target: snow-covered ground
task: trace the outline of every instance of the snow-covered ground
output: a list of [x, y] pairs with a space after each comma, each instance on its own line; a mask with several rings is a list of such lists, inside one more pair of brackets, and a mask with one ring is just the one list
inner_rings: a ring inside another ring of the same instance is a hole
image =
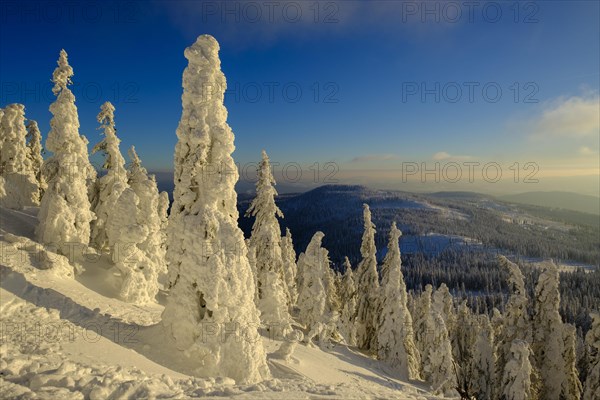
[[[286, 362], [272, 356], [282, 342], [278, 338], [262, 337], [268, 358], [272, 379], [254, 385], [237, 385], [230, 379], [201, 379], [190, 376], [187, 372], [191, 366], [176, 362], [176, 351], [165, 346], [160, 316], [164, 305], [135, 306], [118, 300], [119, 276], [104, 256], [99, 256], [86, 249], [77, 249], [69, 259], [58, 255], [33, 240], [37, 209], [31, 208], [21, 211], [0, 208], [1, 227], [0, 232], [0, 305], [1, 325], [0, 398], [84, 399], [229, 397], [263, 399], [358, 399], [373, 398], [430, 399], [426, 384], [419, 382], [408, 383], [397, 379], [387, 372], [384, 365], [353, 348], [341, 345], [326, 349], [298, 345], [290, 361]], [[84, 271], [72, 277], [67, 272], [74, 269], [74, 264]], [[164, 293], [158, 299], [164, 303]]]

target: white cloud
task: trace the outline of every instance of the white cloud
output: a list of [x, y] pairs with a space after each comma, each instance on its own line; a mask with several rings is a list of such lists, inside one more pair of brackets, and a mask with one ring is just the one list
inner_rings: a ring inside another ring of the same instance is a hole
[[598, 153], [598, 151], [594, 150], [587, 146], [581, 146], [579, 150], [579, 154], [584, 156], [588, 156], [597, 155]]
[[471, 158], [471, 156], [461, 155], [463, 156], [452, 155], [447, 152], [443, 151], [434, 154], [432, 157], [433, 160], [439, 160], [437, 161], [453, 159], [454, 160], [467, 160]]
[[585, 137], [599, 134], [600, 130], [600, 100], [599, 96], [588, 98], [574, 96], [569, 98], [560, 98], [548, 104], [541, 114], [532, 121], [532, 135], [535, 137]]
[[369, 154], [367, 155], [358, 156], [349, 161], [352, 163], [360, 163], [371, 162], [386, 161], [396, 159], [398, 158], [398, 156], [394, 154]]

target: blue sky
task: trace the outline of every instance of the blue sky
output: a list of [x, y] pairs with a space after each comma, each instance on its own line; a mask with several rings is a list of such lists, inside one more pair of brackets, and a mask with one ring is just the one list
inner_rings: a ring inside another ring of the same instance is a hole
[[[106, 99], [115, 104], [117, 128], [125, 149], [134, 143], [149, 170], [171, 170], [176, 128], [181, 112], [181, 75], [187, 63], [182, 52], [199, 34], [210, 33], [220, 41], [222, 65], [230, 89], [226, 97], [230, 123], [236, 135], [236, 161], [243, 165], [258, 160], [263, 147], [275, 162], [301, 164], [305, 177], [314, 173], [308, 166], [335, 162], [338, 181], [364, 183], [384, 187], [401, 187], [403, 163], [409, 162], [435, 169], [435, 163], [499, 163], [504, 178], [514, 179], [514, 162], [518, 162], [522, 182], [526, 162], [537, 164], [539, 185], [495, 185], [488, 190], [522, 191], [544, 189], [563, 189], [598, 194], [600, 30], [600, 10], [598, 1], [494, 2], [451, 2], [349, 1], [337, 2], [251, 1], [91, 2], [80, 3], [8, 1], [1, 3], [0, 46], [1, 104], [24, 102], [28, 117], [37, 120], [44, 135], [49, 131], [50, 79], [61, 47], [66, 50], [75, 73], [74, 80], [82, 132], [94, 144], [100, 139], [95, 116]], [[438, 188], [449, 191], [459, 187], [443, 179]], [[419, 173], [411, 175], [409, 181], [422, 178]]]

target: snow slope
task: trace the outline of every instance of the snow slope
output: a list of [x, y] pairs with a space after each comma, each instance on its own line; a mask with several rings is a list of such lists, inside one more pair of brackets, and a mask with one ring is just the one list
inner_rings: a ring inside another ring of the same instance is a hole
[[[163, 307], [160, 303], [141, 307], [121, 302], [117, 296], [121, 277], [110, 265], [105, 255], [96, 255], [85, 249], [67, 259], [33, 241], [37, 208], [16, 211], [0, 208], [0, 309], [1, 321], [0, 354], [0, 398], [84, 399], [233, 397], [243, 399], [365, 399], [373, 398], [431, 399], [425, 384], [420, 382], [407, 383], [394, 378], [381, 363], [348, 346], [338, 345], [328, 350], [298, 345], [289, 363], [278, 359], [273, 354], [282, 342], [277, 338], [263, 336], [262, 340], [268, 356], [272, 379], [254, 385], [240, 385], [228, 379], [199, 379], [188, 375], [191, 366], [175, 362], [177, 351], [165, 345], [163, 328], [159, 321]], [[76, 264], [85, 270], [81, 274], [68, 276]], [[161, 293], [158, 300], [163, 304], [165, 294]]]

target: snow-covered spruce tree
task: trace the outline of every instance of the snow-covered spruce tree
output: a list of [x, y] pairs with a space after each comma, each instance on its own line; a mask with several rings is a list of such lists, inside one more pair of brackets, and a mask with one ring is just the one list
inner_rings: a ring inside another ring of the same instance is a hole
[[284, 333], [290, 329], [291, 319], [288, 309], [289, 294], [284, 280], [283, 263], [281, 244], [281, 231], [277, 217], [283, 218], [282, 212], [275, 203], [275, 197], [277, 193], [274, 187], [275, 182], [267, 153], [263, 149], [262, 158], [257, 171], [256, 196], [251, 203], [246, 215], [255, 217], [250, 240], [250, 246], [255, 249], [257, 278], [258, 308], [261, 313], [260, 318], [262, 323], [269, 329], [282, 329]]
[[455, 324], [456, 317], [453, 302], [453, 298], [446, 284], [442, 283], [433, 293], [433, 300], [432, 305], [433, 309], [439, 313], [444, 319], [447, 328], [450, 333]]
[[[178, 141], [175, 152], [174, 195], [167, 231], [167, 260], [169, 264], [170, 293], [162, 317], [164, 325], [170, 337], [182, 352], [180, 356], [197, 363], [196, 375], [205, 377], [224, 376], [245, 383], [261, 381], [270, 375], [263, 346], [257, 331], [260, 319], [254, 300], [255, 287], [243, 235], [237, 224], [238, 212], [236, 207], [237, 199], [235, 188], [239, 175], [231, 154], [234, 150], [234, 135], [226, 121], [227, 111], [223, 104], [226, 81], [220, 67], [219, 45], [212, 36], [202, 35], [184, 53], [189, 63], [183, 74], [183, 112], [177, 131]], [[216, 334], [203, 337], [204, 324], [209, 324]]]
[[120, 140], [116, 135], [114, 116], [115, 107], [109, 102], [106, 102], [101, 106], [101, 110], [97, 117], [97, 121], [102, 125], [98, 128], [103, 130], [104, 138], [92, 148], [92, 154], [101, 151], [105, 157], [103, 168], [106, 169], [106, 174], [101, 177], [96, 181], [91, 200], [91, 206], [96, 216], [95, 220], [91, 222], [91, 231], [90, 244], [100, 250], [104, 250], [108, 246], [109, 240], [107, 233], [107, 222], [120, 196], [127, 187], [127, 173], [125, 169], [125, 160], [122, 155], [119, 148]]
[[377, 336], [376, 330], [378, 321], [377, 314], [379, 295], [379, 279], [377, 269], [376, 251], [375, 242], [375, 226], [371, 221], [371, 213], [368, 205], [364, 203], [363, 207], [364, 229], [362, 239], [361, 250], [362, 260], [359, 264], [357, 270], [357, 289], [358, 297], [356, 322], [357, 326], [357, 343], [360, 348], [367, 349], [376, 350], [377, 346], [376, 342]]
[[377, 332], [378, 336], [378, 358], [385, 361], [395, 368], [403, 379], [420, 379], [420, 355], [415, 343], [413, 329], [413, 321], [407, 306], [407, 296], [406, 287], [401, 269], [401, 257], [399, 245], [400, 231], [393, 222], [390, 230], [388, 247], [381, 271], [382, 276], [379, 320]]
[[498, 262], [500, 267], [508, 271], [509, 276], [508, 281], [510, 294], [505, 309], [501, 324], [498, 324], [500, 331], [497, 340], [497, 355], [498, 359], [496, 371], [497, 371], [497, 386], [502, 387], [505, 366], [511, 356], [511, 348], [513, 340], [523, 340], [528, 343], [532, 343], [532, 333], [531, 320], [528, 312], [529, 302], [526, 291], [523, 275], [517, 264], [513, 263], [503, 256], [498, 256]]
[[432, 309], [427, 320], [427, 339], [428, 347], [421, 356], [423, 360], [423, 374], [427, 381], [431, 383], [432, 388], [435, 394], [441, 394], [449, 396], [455, 396], [458, 394], [456, 390], [457, 384], [451, 345], [443, 317], [440, 313]]
[[580, 399], [583, 391], [581, 382], [578, 375], [577, 366], [576, 341], [576, 327], [570, 324], [565, 324], [563, 331], [563, 359], [565, 363], [564, 369], [566, 374], [563, 381], [561, 398], [567, 400], [576, 400]]
[[27, 136], [28, 158], [30, 159], [33, 171], [37, 180], [39, 192], [38, 204], [47, 186], [46, 180], [43, 172], [43, 158], [44, 150], [41, 143], [42, 137], [37, 123], [37, 121], [29, 119], [26, 125], [27, 131]]
[[[494, 306], [492, 309], [490, 321], [492, 326], [493, 331], [495, 340], [497, 343], [498, 339], [502, 337], [502, 330], [504, 321], [504, 317], [500, 311]], [[498, 363], [496, 368], [498, 370]], [[496, 346], [496, 352], [498, 347]], [[501, 378], [500, 380], [497, 382], [501, 382]]]
[[[76, 243], [88, 245], [90, 237], [90, 223], [95, 217], [91, 209], [88, 194], [88, 186], [95, 178], [96, 174], [88, 159], [87, 139], [79, 134], [79, 120], [74, 96], [69, 87], [74, 72], [68, 63], [66, 51], [61, 50], [58, 65], [53, 74], [53, 93], [58, 97], [49, 109], [53, 116], [50, 122], [51, 127], [45, 147], [54, 154], [44, 164], [44, 171], [48, 173], [48, 187], [42, 198], [38, 216], [39, 222], [36, 232], [39, 241], [46, 244]], [[59, 253], [64, 249], [58, 248]]]
[[340, 295], [340, 299], [342, 307], [338, 328], [347, 345], [356, 346], [356, 329], [355, 318], [357, 298], [357, 292], [356, 285], [350, 262], [347, 256], [345, 258], [344, 265], [345, 271], [341, 282]]
[[123, 278], [120, 294], [121, 298], [125, 301], [140, 305], [154, 302], [159, 288], [159, 275], [166, 273], [165, 246], [164, 235], [162, 231], [167, 206], [158, 191], [154, 177], [149, 177], [133, 147], [129, 153], [132, 162], [126, 176], [127, 182], [119, 185], [125, 188], [111, 208], [105, 227], [108, 245], [111, 250], [113, 261], [122, 274]]
[[449, 328], [454, 360], [455, 360], [459, 386], [462, 391], [466, 393], [470, 393], [473, 386], [474, 377], [470, 370], [475, 342], [477, 338], [477, 330], [479, 324], [468, 305], [466, 300], [463, 300], [459, 306], [454, 316], [451, 331]]
[[339, 321], [341, 304], [338, 289], [338, 279], [337, 274], [329, 265], [328, 251], [325, 249], [327, 255], [325, 259], [328, 261], [324, 263], [323, 282], [326, 294], [326, 302], [325, 317], [324, 321], [326, 330], [323, 336], [328, 339], [332, 338], [337, 341], [341, 341], [341, 336], [338, 330], [338, 323]]
[[585, 341], [587, 346], [589, 347], [589, 363], [587, 376], [584, 387], [583, 400], [596, 400], [600, 398], [600, 314], [596, 313], [591, 313], [592, 323], [591, 328], [586, 335]]
[[296, 262], [296, 253], [294, 249], [291, 233], [288, 227], [286, 229], [286, 234], [281, 239], [281, 249], [283, 264], [283, 273], [288, 295], [288, 305], [291, 309], [296, 303], [298, 294], [296, 284], [297, 265]]
[[496, 372], [495, 368], [496, 362], [496, 356], [494, 346], [494, 337], [493, 328], [487, 315], [478, 315], [479, 323], [477, 329], [475, 342], [473, 348], [470, 370], [473, 393], [477, 399], [494, 399], [496, 394], [494, 382], [496, 378]]
[[[318, 329], [322, 328], [325, 321], [327, 308], [327, 295], [324, 282], [325, 268], [329, 268], [328, 251], [321, 246], [324, 235], [322, 232], [316, 232], [309, 243], [305, 252], [300, 254], [298, 261], [298, 299], [297, 306], [299, 310], [298, 316], [300, 323], [304, 325], [308, 334], [304, 337], [309, 344], [313, 337], [318, 335]], [[319, 337], [320, 341], [325, 338]]]
[[[415, 301], [415, 312], [413, 316], [413, 325], [415, 336], [415, 341], [423, 363], [426, 353], [430, 347], [428, 332], [430, 319], [431, 305], [431, 301], [433, 289], [431, 285], [427, 284], [425, 289]], [[423, 378], [427, 378], [424, 375]]]
[[140, 251], [143, 251], [150, 260], [153, 268], [159, 274], [167, 274], [166, 257], [166, 222], [168, 217], [167, 212], [169, 204], [168, 193], [158, 191], [156, 180], [154, 175], [149, 175], [147, 171], [143, 166], [134, 146], [127, 151], [131, 162], [127, 172], [127, 183], [140, 200], [138, 208], [144, 222], [148, 229], [148, 234], [145, 240], [139, 244]]
[[533, 369], [530, 360], [530, 349], [529, 344], [525, 341], [516, 339], [511, 344], [511, 350], [504, 370], [501, 391], [501, 398], [507, 400], [532, 400], [537, 399], [537, 395], [532, 387], [532, 381]]
[[563, 359], [563, 323], [559, 312], [560, 306], [559, 275], [557, 266], [552, 262], [546, 262], [543, 267], [543, 271], [539, 276], [535, 291], [536, 296], [534, 322], [534, 339], [532, 348], [541, 380], [540, 396], [545, 400], [559, 399], [562, 385], [566, 373], [564, 369], [565, 363]]
[[0, 205], [8, 208], [19, 209], [28, 206], [34, 206], [39, 204], [39, 187], [34, 168], [26, 142], [27, 131], [25, 125], [25, 107], [21, 104], [10, 104], [4, 109], [0, 122], [2, 140], [0, 150], [0, 173], [4, 181], [4, 195], [0, 197]]
[[120, 291], [121, 300], [139, 305], [143, 305], [153, 302], [158, 289], [158, 275], [146, 253], [140, 249], [140, 244], [146, 240], [149, 230], [140, 212], [140, 199], [131, 188], [127, 187], [121, 194], [113, 206], [106, 225], [113, 262], [120, 272], [123, 278]]

